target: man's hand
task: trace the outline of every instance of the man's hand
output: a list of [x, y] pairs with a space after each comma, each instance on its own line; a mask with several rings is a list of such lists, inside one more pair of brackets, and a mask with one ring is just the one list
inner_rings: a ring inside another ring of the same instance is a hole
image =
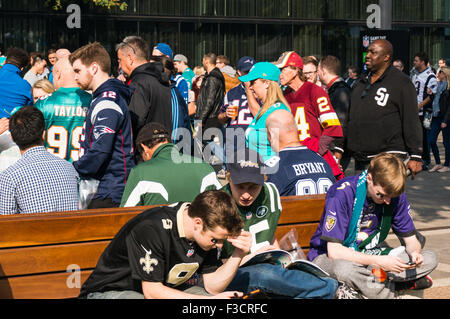
[[402, 259], [396, 256], [392, 256], [386, 255], [388, 256], [377, 256], [379, 257], [377, 265], [379, 266], [386, 271], [389, 271], [395, 273], [400, 273], [407, 270], [415, 267], [414, 265], [412, 266], [407, 264], [402, 261]]
[[242, 297], [243, 295], [243, 293], [242, 292], [234, 291], [227, 291], [220, 293], [211, 297], [211, 299], [228, 299]]
[[233, 254], [233, 255], [237, 254], [241, 258], [247, 255], [249, 252], [251, 248], [252, 242], [252, 237], [250, 232], [245, 231], [241, 231], [241, 232], [238, 236], [234, 237], [230, 237], [226, 240], [230, 243], [236, 248]]
[[413, 180], [416, 174], [418, 174], [421, 170], [422, 172], [422, 163], [418, 161], [413, 160], [409, 160], [406, 166], [406, 168], [410, 170], [411, 172], [411, 179]]
[[0, 121], [0, 134], [2, 134], [9, 129], [9, 119], [7, 118], [1, 118]]

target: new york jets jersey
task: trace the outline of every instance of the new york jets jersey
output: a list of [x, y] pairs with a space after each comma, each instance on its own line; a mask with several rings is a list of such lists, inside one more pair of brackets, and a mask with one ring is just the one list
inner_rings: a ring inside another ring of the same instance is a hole
[[[270, 244], [274, 236], [278, 222], [282, 209], [280, 197], [277, 189], [273, 183], [265, 183], [259, 195], [251, 205], [247, 207], [237, 205], [241, 218], [244, 222], [244, 230], [250, 232], [252, 235], [252, 246], [250, 252], [252, 253], [265, 246]], [[225, 241], [221, 253], [221, 258], [228, 258], [232, 255], [234, 248], [231, 244]], [[229, 184], [228, 184], [221, 189], [230, 194], [231, 194], [231, 189]]]
[[47, 97], [37, 101], [35, 107], [39, 109], [43, 113], [46, 125], [45, 140], [45, 148], [51, 153], [70, 162], [78, 161], [79, 156], [80, 140], [87, 111], [91, 101], [91, 95], [88, 93], [78, 88], [61, 88]]
[[167, 143], [159, 147], [155, 152], [150, 160], [140, 164], [132, 169], [126, 184], [121, 203], [121, 207], [141, 206], [163, 204], [169, 204], [181, 201], [191, 201], [200, 193], [207, 190], [220, 189], [222, 186], [218, 180], [215, 172], [211, 165], [197, 158], [180, 154], [176, 146], [171, 143]]

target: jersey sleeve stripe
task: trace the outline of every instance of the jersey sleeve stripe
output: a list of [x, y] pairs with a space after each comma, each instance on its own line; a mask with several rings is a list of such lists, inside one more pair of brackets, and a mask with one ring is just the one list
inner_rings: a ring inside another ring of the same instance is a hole
[[222, 187], [222, 185], [218, 180], [215, 172], [212, 172], [206, 176], [202, 179], [202, 182], [200, 192], [204, 192], [207, 187], [210, 186], [215, 186], [217, 190], [221, 189]]
[[123, 115], [123, 112], [119, 105], [112, 101], [108, 100], [104, 100], [102, 101], [101, 101], [95, 106], [91, 115], [91, 122], [94, 123], [97, 116], [101, 111], [108, 109], [114, 110], [118, 112], [122, 115]]
[[125, 203], [124, 207], [133, 207], [137, 205], [140, 201], [142, 195], [149, 193], [160, 194], [168, 202], [168, 193], [165, 187], [160, 183], [153, 182], [149, 181], [140, 181], [133, 190]]
[[265, 183], [269, 192], [270, 197], [271, 211], [273, 212], [277, 210], [275, 209], [280, 209], [278, 210], [282, 211], [281, 201], [280, 196], [278, 190], [274, 184], [270, 182], [267, 182]]

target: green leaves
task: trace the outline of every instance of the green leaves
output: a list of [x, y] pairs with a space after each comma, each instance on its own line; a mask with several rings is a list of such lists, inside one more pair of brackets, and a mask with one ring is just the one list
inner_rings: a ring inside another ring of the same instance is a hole
[[[109, 10], [112, 8], [117, 7], [122, 11], [126, 11], [128, 7], [128, 5], [126, 1], [120, 0], [82, 0], [86, 3], [92, 2], [94, 5], [107, 8]], [[44, 4], [46, 7], [50, 7], [55, 11], [63, 9], [63, 5], [68, 5], [72, 2], [69, 0], [45, 0]]]

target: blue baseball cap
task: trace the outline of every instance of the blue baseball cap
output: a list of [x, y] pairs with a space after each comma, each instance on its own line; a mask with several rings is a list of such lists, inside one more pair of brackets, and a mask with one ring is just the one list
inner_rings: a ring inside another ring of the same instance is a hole
[[256, 63], [256, 61], [252, 58], [248, 56], [245, 56], [240, 58], [237, 64], [237, 69], [243, 72], [248, 72]]
[[258, 63], [257, 63], [253, 66], [248, 74], [243, 76], [239, 77], [239, 80], [243, 82], [247, 82], [252, 81], [258, 79], [264, 79], [278, 82], [281, 72], [278, 67], [273, 64], [269, 62], [260, 62]]
[[173, 52], [170, 46], [165, 43], [159, 43], [153, 48], [158, 50], [165, 55], [167, 55], [171, 60], [173, 57]]

